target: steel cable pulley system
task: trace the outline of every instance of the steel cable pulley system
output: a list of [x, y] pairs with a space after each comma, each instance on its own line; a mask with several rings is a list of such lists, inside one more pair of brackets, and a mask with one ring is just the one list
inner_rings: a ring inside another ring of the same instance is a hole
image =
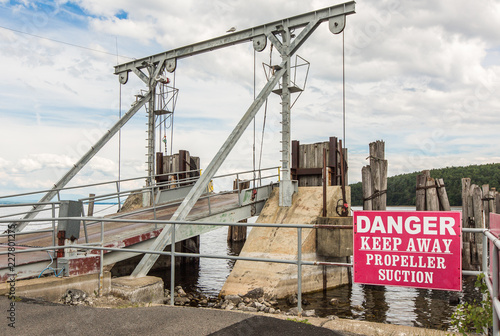
[[172, 81], [166, 75], [166, 73], [161, 74], [156, 78], [157, 82], [155, 97], [155, 107], [154, 111], [155, 119], [155, 129], [158, 133], [158, 147], [160, 150], [163, 146], [165, 155], [169, 153], [168, 149], [170, 145], [170, 154], [173, 154], [173, 135], [174, 113], [177, 101], [179, 89], [175, 87], [175, 72], [174, 72]]

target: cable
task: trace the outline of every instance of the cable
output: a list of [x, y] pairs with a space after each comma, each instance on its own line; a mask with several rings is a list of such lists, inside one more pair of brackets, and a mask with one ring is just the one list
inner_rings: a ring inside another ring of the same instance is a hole
[[345, 106], [346, 99], [345, 98], [345, 52], [344, 33], [344, 29], [342, 32], [342, 55], [343, 79], [342, 77], [343, 83], [343, 147], [346, 148], [345, 135], [345, 127], [346, 123]]
[[51, 259], [51, 261], [47, 267], [42, 270], [38, 277], [39, 278], [41, 277], [43, 273], [47, 270], [51, 270], [53, 271], [55, 276], [58, 277], [61, 275], [64, 269], [64, 267], [63, 267], [58, 274], [56, 271], [57, 270], [49, 266], [52, 265], [53, 261], [54, 261], [52, 255], [48, 252], [50, 251], [46, 251]]
[[[116, 56], [116, 54], [107, 52], [105, 51], [95, 49], [70, 43], [41, 36], [21, 31], [6, 27], [2, 26], [0, 26], [1, 29], [12, 31], [21, 34], [23, 34], [41, 39], [42, 39], [58, 43], [63, 44], [70, 46], [87, 50], [101, 53], [113, 56]], [[135, 60], [136, 58], [120, 55], [120, 57], [125, 58], [132, 60]]]
[[[256, 187], [255, 182], [256, 184], [256, 174], [255, 170], [256, 166], [256, 149], [255, 151], [256, 145], [255, 147], [256, 141], [256, 118], [254, 115], [253, 122], [253, 185], [254, 189]], [[254, 48], [253, 55], [253, 96], [255, 102], [256, 96], [256, 51]]]
[[[118, 138], [119, 142], [118, 147], [118, 192], [120, 192], [121, 168], [121, 130], [121, 126], [118, 132]], [[119, 120], [121, 120], [122, 116], [122, 85], [123, 84], [119, 83]], [[116, 52], [117, 64], [119, 64], [118, 53], [118, 41], [116, 36], [115, 35], [116, 48]]]

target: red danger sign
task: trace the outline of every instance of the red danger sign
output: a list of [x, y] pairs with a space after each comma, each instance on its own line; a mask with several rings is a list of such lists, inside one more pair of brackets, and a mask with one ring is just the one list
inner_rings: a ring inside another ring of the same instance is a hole
[[461, 261], [461, 212], [433, 212], [423, 211], [413, 212], [401, 211], [397, 212], [379, 211], [354, 211], [354, 253], [353, 257], [354, 267], [354, 283], [381, 285], [389, 285], [458, 291], [462, 290]]

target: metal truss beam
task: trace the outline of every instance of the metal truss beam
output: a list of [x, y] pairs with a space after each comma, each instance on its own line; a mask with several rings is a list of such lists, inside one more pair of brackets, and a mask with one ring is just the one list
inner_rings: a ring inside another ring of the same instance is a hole
[[[228, 155], [266, 100], [272, 90], [277, 84], [286, 71], [287, 64], [282, 63], [279, 70], [271, 77], [227, 139], [217, 153], [184, 200], [171, 218], [172, 221], [185, 220], [187, 216], [200, 196], [205, 191], [208, 184], [222, 164]], [[132, 276], [146, 276], [158, 258], [157, 254], [147, 254], [141, 260], [131, 275]], [[170, 228], [162, 231], [153, 244], [152, 249], [158, 251], [163, 251], [168, 244], [170, 239]]]
[[[307, 13], [243, 30], [186, 46], [139, 59], [115, 66], [115, 74], [133, 71], [144, 68], [152, 64], [156, 64], [166, 60], [175, 60], [207, 52], [250, 41], [256, 37], [280, 33], [283, 26], [293, 29], [304, 28], [312, 22], [317, 22], [317, 25], [334, 17], [353, 14], [355, 13], [355, 1], [350, 1], [345, 3]], [[175, 70], [175, 66], [172, 68], [166, 68], [171, 72]]]
[[[135, 114], [150, 98], [151, 92], [149, 92], [141, 99], [116, 123], [91, 147], [87, 153], [83, 155], [80, 159], [59, 181], [54, 184], [53, 188], [40, 199], [38, 203], [44, 203], [49, 202], [57, 195], [58, 191], [66, 185], [95, 155], [118, 131], [121, 127], [127, 123]], [[36, 215], [46, 206], [43, 204], [33, 206], [33, 209], [22, 219], [31, 219], [36, 217]], [[21, 223], [17, 223], [16, 232], [22, 231], [30, 222], [23, 222]]]

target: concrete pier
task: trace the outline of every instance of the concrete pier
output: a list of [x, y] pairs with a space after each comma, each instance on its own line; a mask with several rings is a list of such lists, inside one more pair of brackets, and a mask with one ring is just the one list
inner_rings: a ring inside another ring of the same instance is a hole
[[[238, 294], [244, 294], [253, 289], [261, 287], [266, 295], [282, 298], [290, 294], [297, 293], [297, 265], [244, 261], [236, 261], [233, 269], [221, 291], [221, 295]], [[298, 191], [293, 197], [292, 207], [278, 207], [278, 189], [274, 190], [256, 222], [261, 223], [315, 224], [322, 213], [323, 202], [322, 197], [322, 187], [299, 187]], [[267, 228], [255, 227], [251, 231], [241, 252], [240, 256], [260, 258], [267, 258], [291, 260], [297, 260], [297, 228]], [[322, 290], [324, 281], [323, 267], [317, 266], [302, 266], [302, 292], [310, 292]], [[326, 260], [317, 254], [315, 229], [302, 229], [302, 260]], [[327, 267], [326, 276], [327, 287], [335, 287], [349, 282], [348, 272], [347, 268], [333, 267]], [[342, 198], [341, 188], [337, 186], [328, 186], [327, 191], [327, 217], [337, 216], [336, 209], [338, 199]], [[348, 199], [346, 203], [350, 203], [350, 190], [347, 190]], [[345, 262], [345, 257], [341, 260]]]

